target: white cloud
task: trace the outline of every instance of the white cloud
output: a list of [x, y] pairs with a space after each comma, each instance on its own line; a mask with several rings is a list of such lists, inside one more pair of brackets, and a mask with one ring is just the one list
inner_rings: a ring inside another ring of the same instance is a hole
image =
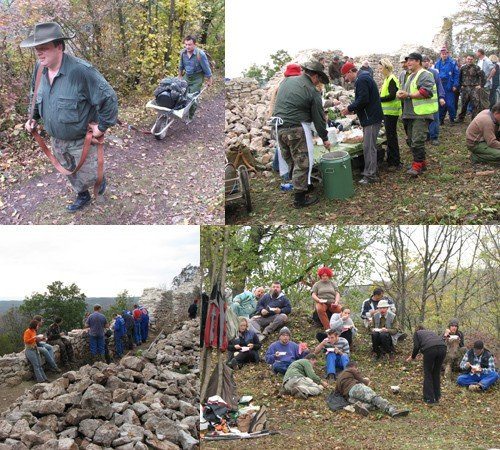
[[251, 1], [233, 0], [226, 0], [226, 76], [233, 77], [240, 76], [242, 71], [254, 63], [263, 64], [271, 54], [281, 49], [287, 50], [292, 56], [300, 50], [312, 48], [329, 49], [338, 49], [351, 56], [398, 51], [405, 44], [419, 43], [425, 46], [430, 46], [434, 35], [440, 31], [444, 17], [448, 17], [458, 11], [460, 3], [456, 0], [421, 0], [416, 4], [402, 2], [401, 0], [360, 0], [353, 2], [333, 0], [308, 4], [300, 0], [255, 0]]
[[187, 264], [199, 265], [199, 226], [80, 226], [76, 227], [38, 226], [36, 227], [1, 227], [0, 236], [0, 298], [20, 299], [36, 291], [44, 291], [47, 285], [57, 280], [67, 283], [75, 282], [87, 296], [113, 296], [123, 289], [127, 289], [130, 295], [140, 295], [143, 289], [169, 283]]

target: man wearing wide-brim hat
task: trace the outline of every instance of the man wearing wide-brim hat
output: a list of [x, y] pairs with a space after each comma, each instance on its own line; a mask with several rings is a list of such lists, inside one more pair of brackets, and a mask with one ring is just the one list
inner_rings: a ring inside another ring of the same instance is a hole
[[329, 150], [330, 147], [321, 95], [317, 88], [321, 83], [326, 84], [330, 81], [320, 61], [309, 61], [302, 65], [304, 71], [303, 75], [284, 78], [278, 90], [272, 116], [277, 132], [277, 138], [280, 149], [278, 153], [280, 176], [291, 171], [294, 196], [294, 207], [298, 208], [308, 206], [317, 202], [318, 198], [307, 198], [306, 195], [311, 184], [311, 174], [313, 163], [313, 143], [310, 125], [313, 121], [317, 133], [323, 141], [323, 145]]
[[384, 298], [377, 303], [377, 311], [373, 314], [371, 323], [372, 339], [372, 347], [374, 359], [377, 360], [381, 358], [383, 354], [389, 355], [390, 360], [393, 361], [395, 354], [394, 344], [392, 336], [398, 333], [396, 314], [389, 310], [390, 306], [389, 302]]
[[[42, 119], [44, 128], [51, 137], [52, 149], [55, 157], [62, 167], [68, 171], [74, 171], [81, 157], [86, 134], [89, 126], [92, 131], [93, 143], [100, 139], [105, 131], [116, 123], [118, 110], [116, 94], [104, 77], [88, 62], [65, 53], [65, 41], [74, 37], [65, 35], [60, 25], [54, 22], [36, 24], [32, 34], [19, 45], [23, 48], [34, 48], [38, 61], [35, 66], [32, 83], [32, 95], [34, 94], [38, 70], [42, 71], [32, 110], [32, 116], [26, 123], [25, 128], [29, 132], [37, 128], [37, 120]], [[88, 189], [97, 182], [97, 145], [91, 145], [87, 158], [79, 170], [67, 177], [77, 195], [75, 202], [67, 207], [68, 212], [75, 212], [90, 202], [91, 197]], [[106, 186], [105, 178], [100, 185], [99, 195], [103, 193]]]

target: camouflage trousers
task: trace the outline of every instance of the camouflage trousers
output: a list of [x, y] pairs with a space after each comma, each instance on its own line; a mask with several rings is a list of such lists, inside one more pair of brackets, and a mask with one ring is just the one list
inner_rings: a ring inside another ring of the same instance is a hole
[[280, 129], [278, 132], [278, 139], [282, 155], [289, 168], [292, 175], [292, 182], [295, 192], [307, 192], [308, 186], [309, 158], [306, 138], [303, 127], [298, 127]]
[[[97, 168], [98, 164], [97, 157], [97, 145], [91, 145], [85, 162], [76, 174], [66, 176], [77, 194], [85, 191], [94, 186], [97, 180]], [[76, 167], [81, 157], [85, 138], [74, 140], [64, 140], [51, 138], [52, 147], [54, 155], [63, 167], [68, 170], [73, 171]]]
[[392, 405], [385, 399], [376, 394], [370, 387], [366, 385], [361, 383], [357, 383], [350, 389], [349, 394], [349, 401], [353, 402], [359, 401], [368, 405], [374, 406], [379, 409], [385, 412], [389, 412], [392, 407]]
[[411, 149], [413, 156], [413, 160], [416, 162], [422, 162], [426, 160], [425, 144], [428, 128], [431, 121], [427, 119], [421, 119], [403, 119], [407, 133], [407, 144]]
[[471, 105], [472, 109], [472, 119], [474, 119], [478, 113], [483, 110], [488, 108], [489, 102], [488, 94], [484, 88], [479, 88], [467, 86], [463, 86], [461, 90], [462, 102], [462, 107], [459, 115], [459, 119], [462, 120], [465, 118], [469, 104]]
[[320, 395], [323, 390], [323, 386], [316, 384], [314, 381], [307, 377], [292, 377], [284, 383], [284, 388], [287, 392], [296, 397], [302, 398], [306, 398], [309, 396], [315, 396]]

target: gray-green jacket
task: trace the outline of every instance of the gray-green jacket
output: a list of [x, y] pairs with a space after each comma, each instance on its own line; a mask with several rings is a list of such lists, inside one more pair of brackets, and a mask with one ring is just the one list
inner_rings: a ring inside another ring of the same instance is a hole
[[[414, 111], [412, 99], [406, 98], [403, 103], [402, 119], [428, 119], [433, 120], [433, 114], [425, 115], [417, 115]], [[420, 75], [417, 81], [417, 89], [423, 88], [431, 92], [432, 92], [435, 85], [434, 75], [430, 71], [424, 70]], [[407, 92], [410, 92], [410, 85], [416, 75], [417, 74], [411, 73], [406, 79], [403, 89]]]
[[[117, 96], [113, 89], [100, 73], [88, 62], [65, 53], [58, 73], [55, 77], [51, 87], [48, 77], [48, 69], [44, 68], [35, 104], [34, 119], [42, 118], [44, 127], [51, 137], [64, 140], [77, 140], [85, 136], [89, 122], [97, 122], [99, 129], [103, 132], [116, 123], [118, 111]], [[32, 81], [32, 95], [34, 90], [35, 80], [39, 64], [37, 62]]]
[[277, 116], [283, 119], [283, 127], [287, 127], [300, 126], [302, 121], [308, 123], [313, 122], [316, 130], [321, 139], [325, 141], [329, 138], [326, 128], [326, 122], [323, 108], [321, 95], [307, 75], [304, 74], [300, 76], [294, 76], [285, 78], [281, 83], [278, 90], [274, 107], [273, 116]]

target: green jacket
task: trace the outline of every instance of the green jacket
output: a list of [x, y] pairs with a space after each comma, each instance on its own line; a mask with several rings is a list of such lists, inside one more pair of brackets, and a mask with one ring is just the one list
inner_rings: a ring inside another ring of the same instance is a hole
[[291, 364], [288, 368], [284, 376], [283, 383], [286, 383], [290, 378], [295, 377], [305, 377], [309, 378], [318, 384], [321, 383], [321, 378], [315, 373], [312, 365], [310, 361], [305, 359], [301, 359], [293, 362]]
[[283, 80], [279, 87], [274, 107], [273, 116], [277, 116], [284, 120], [283, 127], [301, 126], [301, 122], [311, 123], [312, 121], [318, 134], [325, 142], [328, 138], [328, 134], [326, 128], [326, 124], [321, 95], [307, 75], [288, 77]]
[[[104, 78], [90, 63], [65, 53], [58, 73], [50, 86], [46, 67], [44, 69], [37, 95], [34, 112], [34, 119], [42, 118], [44, 127], [51, 137], [64, 140], [77, 140], [85, 136], [89, 122], [97, 122], [99, 129], [103, 132], [116, 123], [118, 111], [118, 105], [116, 93]], [[36, 74], [40, 64], [36, 64], [32, 82], [32, 94], [34, 89]]]

